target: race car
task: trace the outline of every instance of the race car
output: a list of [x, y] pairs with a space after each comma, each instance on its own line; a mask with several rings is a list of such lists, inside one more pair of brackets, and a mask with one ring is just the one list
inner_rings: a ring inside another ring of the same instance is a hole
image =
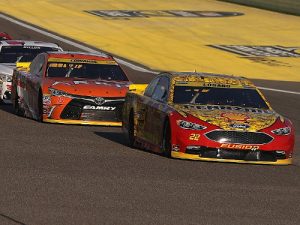
[[191, 73], [187, 72], [177, 73], [170, 73], [164, 72], [155, 78], [148, 86], [136, 85], [131, 85], [124, 104], [123, 113], [123, 129], [130, 146], [142, 148], [166, 155], [174, 158], [209, 161], [245, 163], [286, 165], [292, 163], [292, 157], [295, 138], [294, 131], [291, 121], [275, 112], [262, 94], [251, 81], [241, 77], [204, 73]]
[[26, 69], [30, 63], [36, 55], [42, 52], [49, 51], [62, 51], [62, 48], [57, 45], [57, 44], [45, 42], [37, 41], [12, 40], [11, 40], [7, 40], [3, 41], [0, 41], [0, 102], [2, 101], [5, 103], [11, 103], [11, 82], [13, 71], [16, 66], [20, 69]]
[[5, 32], [0, 32], [0, 40], [11, 40], [12, 38], [10, 35]]
[[112, 56], [102, 53], [97, 54], [78, 52], [47, 52], [37, 55], [30, 65], [29, 71], [19, 70], [14, 71], [12, 86], [12, 100], [14, 109], [17, 114], [32, 118], [42, 122], [74, 124], [113, 126], [121, 126], [122, 114], [122, 108], [126, 94], [130, 83], [126, 75]]

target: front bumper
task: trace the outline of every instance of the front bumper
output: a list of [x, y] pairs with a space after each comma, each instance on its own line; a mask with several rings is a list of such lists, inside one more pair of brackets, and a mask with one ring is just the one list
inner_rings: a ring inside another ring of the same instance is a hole
[[292, 164], [292, 158], [284, 159], [279, 159], [275, 161], [252, 161], [242, 160], [230, 159], [226, 159], [210, 158], [202, 157], [199, 155], [185, 153], [172, 151], [171, 153], [171, 157], [174, 158], [184, 159], [195, 160], [205, 161], [220, 162], [238, 163], [249, 164], [255, 164], [274, 165], [288, 165]]

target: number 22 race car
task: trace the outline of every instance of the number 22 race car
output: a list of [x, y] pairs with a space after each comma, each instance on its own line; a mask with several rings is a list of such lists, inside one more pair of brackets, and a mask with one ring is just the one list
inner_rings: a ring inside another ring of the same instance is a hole
[[131, 146], [144, 148], [176, 158], [209, 161], [284, 165], [291, 164], [294, 144], [294, 129], [290, 120], [282, 117], [273, 110], [262, 94], [249, 80], [239, 77], [199, 73], [161, 73], [145, 89], [140, 85], [131, 85], [126, 97], [123, 112], [123, 129]]
[[15, 70], [12, 83], [12, 101], [16, 114], [21, 115], [35, 119], [39, 121], [55, 123], [96, 125], [113, 126], [121, 126], [121, 114], [125, 96], [129, 86], [129, 82], [127, 77], [121, 68], [111, 56], [104, 54], [98, 54], [74, 52], [47, 52], [37, 55], [30, 65], [29, 71], [21, 70]]

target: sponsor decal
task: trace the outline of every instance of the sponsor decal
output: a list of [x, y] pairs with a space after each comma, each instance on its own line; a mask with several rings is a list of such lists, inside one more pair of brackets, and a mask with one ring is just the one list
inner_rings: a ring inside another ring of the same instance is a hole
[[42, 47], [36, 46], [23, 46], [24, 49], [40, 49]]
[[246, 129], [251, 127], [247, 124], [242, 124], [232, 123], [234, 124], [230, 124], [229, 126], [236, 129]]
[[80, 59], [74, 58], [76, 59], [60, 58], [50, 58], [49, 57], [48, 62], [50, 62], [53, 64], [52, 67], [61, 67], [60, 65], [56, 66], [54, 65], [56, 64], [63, 63], [86, 64], [97, 64], [114, 65], [118, 65], [117, 62], [112, 59], [108, 56], [106, 56], [98, 55], [101, 57], [106, 59], [104, 60], [96, 60], [84, 59]]
[[96, 110], [109, 111], [113, 111], [117, 108], [116, 107], [108, 106], [99, 106], [85, 105], [83, 108], [83, 109], [88, 110]]
[[81, 63], [90, 63], [95, 64], [98, 62], [96, 60], [92, 60], [82, 59], [71, 59], [70, 62]]
[[125, 85], [121, 83], [113, 82], [106, 82], [96, 81], [80, 80], [73, 80], [75, 81], [70, 81], [66, 82], [62, 81], [57, 81], [52, 84], [52, 86], [55, 86], [59, 84], [68, 85], [70, 86], [71, 85], [89, 84], [103, 85], [108, 86], [114, 86], [118, 88], [127, 87], [129, 86], [127, 84]]
[[[270, 110], [261, 109], [251, 108], [246, 108], [235, 106], [228, 106], [210, 105], [197, 105], [196, 108], [202, 110], [226, 110], [235, 111], [246, 112], [262, 114], [272, 114], [274, 113]], [[187, 105], [186, 107], [188, 107]]]
[[240, 16], [245, 14], [238, 12], [211, 11], [204, 11], [182, 10], [88, 10], [90, 11], [85, 11], [85, 12], [107, 19], [122, 19], [143, 18], [164, 17], [189, 18], [216, 18], [225, 17]]
[[47, 105], [51, 104], [51, 96], [49, 95], [43, 95], [43, 105]]
[[257, 145], [248, 145], [232, 144], [227, 144], [223, 143], [225, 144], [221, 144], [220, 148], [234, 149], [239, 150], [250, 150], [254, 151], [259, 149], [261, 147]]
[[268, 58], [270, 57], [274, 57], [281, 58], [279, 57], [292, 58], [298, 58], [300, 57], [300, 53], [299, 51], [300, 47], [288, 47], [276, 45], [272, 46], [270, 45], [266, 46], [256, 45], [207, 45], [214, 48], [215, 48], [235, 54], [236, 54], [244, 58], [252, 60], [252, 61], [261, 63], [266, 64], [272, 66], [289, 66], [289, 64], [284, 62], [280, 62], [280, 61], [273, 59]]
[[250, 118], [248, 116], [242, 113], [226, 112], [228, 113], [223, 113], [222, 112], [221, 117], [223, 117], [229, 120], [240, 121], [246, 121]]

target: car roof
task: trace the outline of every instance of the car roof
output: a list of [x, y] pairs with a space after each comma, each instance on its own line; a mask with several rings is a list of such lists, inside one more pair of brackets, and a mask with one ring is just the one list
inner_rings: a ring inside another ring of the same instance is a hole
[[112, 56], [109, 55], [104, 53], [97, 53], [81, 52], [77, 52], [66, 51], [62, 52], [47, 52], [50, 58], [62, 58], [69, 59], [78, 58], [83, 59], [100, 60], [106, 60], [115, 61]]
[[23, 40], [4, 40], [0, 41], [0, 46], [30, 46], [43, 47], [58, 48], [59, 46], [59, 45], [54, 43], [48, 42], [39, 41]]
[[251, 88], [255, 88], [255, 85], [248, 79], [244, 77], [238, 76], [229, 75], [213, 73], [197, 72], [167, 72], [168, 76], [170, 76], [175, 82], [197, 82], [214, 84], [216, 85], [211, 85], [211, 87], [216, 87], [222, 85], [226, 85], [229, 87]]

